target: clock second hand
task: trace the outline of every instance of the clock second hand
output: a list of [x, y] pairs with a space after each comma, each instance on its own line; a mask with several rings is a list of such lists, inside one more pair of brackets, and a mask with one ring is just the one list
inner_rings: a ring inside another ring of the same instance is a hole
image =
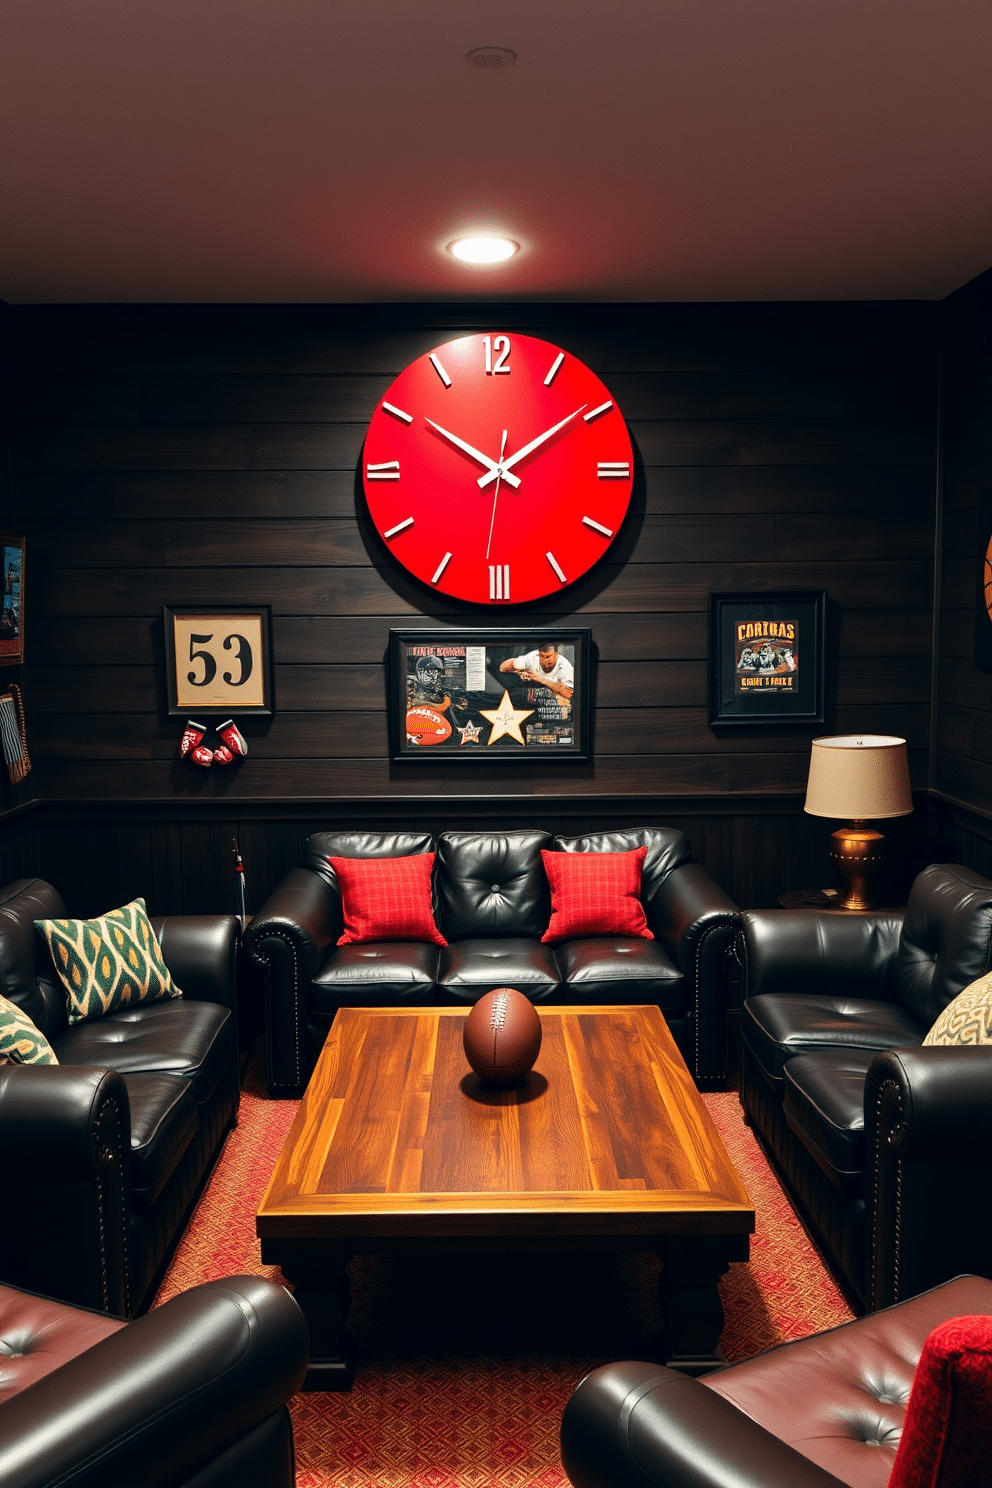
[[494, 527], [496, 509], [500, 486], [500, 480], [502, 473], [502, 463], [508, 432], [505, 428], [503, 431], [500, 451], [498, 473], [496, 479], [495, 491], [486, 554], [486, 561], [489, 557]]

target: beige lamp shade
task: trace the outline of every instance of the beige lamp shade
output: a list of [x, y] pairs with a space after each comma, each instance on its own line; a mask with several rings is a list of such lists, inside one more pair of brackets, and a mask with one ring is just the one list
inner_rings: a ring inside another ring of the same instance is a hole
[[809, 814], [848, 821], [866, 821], [911, 814], [913, 806], [906, 741], [900, 737], [867, 734], [826, 737], [813, 740], [806, 798], [804, 809]]

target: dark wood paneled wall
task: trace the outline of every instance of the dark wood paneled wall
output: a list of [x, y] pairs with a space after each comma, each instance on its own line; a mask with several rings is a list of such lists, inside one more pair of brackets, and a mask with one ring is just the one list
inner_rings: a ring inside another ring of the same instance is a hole
[[[800, 813], [812, 728], [712, 732], [706, 722], [706, 599], [711, 590], [827, 589], [830, 595], [826, 731], [904, 732], [917, 786], [927, 782], [936, 425], [936, 308], [928, 305], [818, 304], [746, 306], [258, 307], [28, 307], [12, 310], [11, 421], [14, 521], [29, 534], [27, 703], [36, 795], [63, 806], [64, 842], [52, 807], [45, 809], [45, 859], [68, 860], [72, 822], [118, 835], [128, 822], [134, 846], [107, 847], [105, 878], [132, 879], [121, 852], [162, 877], [162, 909], [180, 908], [201, 853], [223, 863], [231, 819], [257, 842], [265, 877], [294, 855], [302, 825], [416, 814], [425, 820], [687, 820], [696, 851], [746, 904], [808, 880], [818, 828]], [[591, 625], [598, 654], [594, 764], [585, 767], [503, 766], [476, 771], [388, 764], [383, 657], [391, 624], [486, 622], [489, 612], [458, 610], [399, 571], [368, 528], [356, 477], [365, 422], [390, 381], [414, 356], [460, 333], [489, 328], [528, 331], [569, 347], [601, 374], [627, 415], [639, 460], [633, 512], [604, 565], [556, 601], [511, 614], [522, 625], [552, 616]], [[245, 728], [252, 753], [241, 767], [200, 773], [175, 758], [182, 721], [166, 717], [161, 604], [270, 602], [274, 605], [277, 718]]]
[[[973, 661], [976, 593], [979, 566], [978, 495], [983, 488], [992, 486], [992, 274], [990, 270], [946, 301], [943, 346], [943, 548], [941, 570], [939, 684], [932, 786], [949, 801], [944, 823], [955, 828], [947, 844], [958, 849], [957, 859], [987, 872], [989, 840], [992, 836], [992, 673], [979, 670]], [[970, 827], [959, 807], [971, 808]]]

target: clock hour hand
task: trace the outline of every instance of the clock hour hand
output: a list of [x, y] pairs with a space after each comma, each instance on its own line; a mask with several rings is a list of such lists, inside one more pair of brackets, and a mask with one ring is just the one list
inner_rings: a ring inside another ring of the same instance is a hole
[[517, 487], [520, 483], [520, 478], [506, 472], [503, 467], [449, 431], [425, 416], [425, 422], [456, 447], [487, 468], [488, 474], [484, 479], [484, 483], [488, 484], [490, 480], [501, 476], [510, 486]]
[[519, 480], [510, 474], [511, 468], [542, 445], [579, 415], [587, 405], [584, 404], [564, 419], [538, 436], [507, 459], [496, 465], [485, 475], [478, 480], [479, 488], [484, 488], [500, 475], [510, 484], [519, 484]]

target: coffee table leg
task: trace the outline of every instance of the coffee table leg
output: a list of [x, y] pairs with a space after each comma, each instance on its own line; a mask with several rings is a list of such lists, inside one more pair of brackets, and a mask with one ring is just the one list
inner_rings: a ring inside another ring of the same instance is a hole
[[669, 1366], [695, 1376], [725, 1365], [727, 1361], [718, 1343], [725, 1319], [717, 1284], [718, 1280], [728, 1269], [726, 1246], [716, 1237], [673, 1236], [668, 1238], [658, 1252], [663, 1262], [659, 1283], [659, 1294]]
[[345, 1268], [347, 1257], [344, 1251], [325, 1244], [282, 1253], [279, 1262], [283, 1275], [293, 1286], [294, 1296], [306, 1319], [310, 1334], [310, 1355], [308, 1371], [302, 1389], [306, 1391], [346, 1391], [351, 1389], [355, 1371], [355, 1341], [344, 1329], [350, 1304], [350, 1285]]

